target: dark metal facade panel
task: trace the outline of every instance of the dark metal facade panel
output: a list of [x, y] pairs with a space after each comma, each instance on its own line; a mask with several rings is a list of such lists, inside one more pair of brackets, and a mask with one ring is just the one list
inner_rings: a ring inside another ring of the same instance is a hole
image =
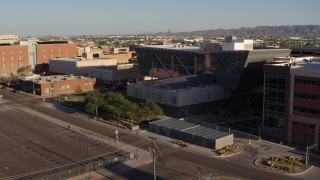
[[164, 131], [159, 133], [163, 135], [165, 134], [165, 130], [164, 129], [170, 129], [173, 138], [182, 137], [187, 137], [193, 139], [191, 138], [198, 137], [213, 140], [229, 135], [228, 133], [205, 127], [195, 124], [191, 123], [181, 120], [170, 118], [172, 119], [162, 120], [149, 123], [151, 124], [149, 125], [153, 128], [158, 125], [159, 129], [163, 129], [163, 130]]

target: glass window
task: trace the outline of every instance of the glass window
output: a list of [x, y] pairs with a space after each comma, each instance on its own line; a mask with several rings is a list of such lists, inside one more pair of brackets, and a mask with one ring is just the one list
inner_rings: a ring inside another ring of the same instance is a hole
[[307, 124], [305, 123], [301, 123], [301, 127], [304, 128], [308, 127], [307, 126]]
[[297, 126], [297, 122], [296, 121], [292, 121], [292, 126]]
[[313, 124], [310, 125], [311, 129], [315, 129], [315, 125]]

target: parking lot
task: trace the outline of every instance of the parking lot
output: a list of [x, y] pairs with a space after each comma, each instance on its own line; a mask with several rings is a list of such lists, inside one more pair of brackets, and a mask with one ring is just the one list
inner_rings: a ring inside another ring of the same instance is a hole
[[10, 109], [4, 109], [0, 110], [0, 161], [0, 178], [33, 172], [35, 172], [57, 167], [104, 154], [109, 154], [106, 156], [114, 156], [114, 148], [100, 144], [85, 137], [48, 123], [18, 110], [14, 108]]

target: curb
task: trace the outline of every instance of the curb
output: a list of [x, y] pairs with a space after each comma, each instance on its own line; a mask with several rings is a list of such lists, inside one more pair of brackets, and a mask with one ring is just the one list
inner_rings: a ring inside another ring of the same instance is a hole
[[254, 160], [253, 163], [255, 167], [269, 171], [274, 172], [280, 174], [291, 176], [294, 176], [301, 175], [307, 172], [314, 167], [313, 166], [313, 165], [311, 166], [306, 170], [302, 172], [298, 173], [289, 173], [285, 171], [281, 170], [270, 169], [262, 165], [263, 166], [259, 166], [256, 164], [257, 160], [259, 160], [263, 158], [258, 158]]
[[239, 152], [232, 154], [224, 156], [218, 156], [218, 155], [214, 157], [221, 158], [226, 158], [234, 156], [239, 154], [244, 151], [243, 150], [240, 146], [240, 148], [241, 150]]

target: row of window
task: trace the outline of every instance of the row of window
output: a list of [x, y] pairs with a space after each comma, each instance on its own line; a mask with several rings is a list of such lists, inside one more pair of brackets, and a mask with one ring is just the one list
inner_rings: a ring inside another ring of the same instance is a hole
[[[53, 52], [53, 49], [50, 49], [50, 52]], [[61, 50], [59, 47], [58, 51], [60, 52]], [[44, 48], [43, 52], [45, 53], [46, 51]], [[64, 50], [67, 52], [68, 52], [68, 49]]]
[[[51, 53], [50, 58], [55, 58], [57, 57], [53, 57], [53, 54], [52, 55]], [[45, 54], [43, 55], [44, 59], [46, 59], [46, 55]], [[61, 57], [61, 54], [59, 52], [58, 57]], [[65, 57], [68, 57], [68, 54], [66, 52]]]
[[308, 114], [319, 115], [320, 117], [320, 110], [318, 109], [312, 109], [300, 107], [294, 106], [293, 109], [294, 112], [299, 112]]
[[315, 86], [320, 86], [320, 80], [309, 80], [299, 79], [295, 78], [295, 83], [298, 84], [310, 85]]
[[279, 129], [284, 128], [284, 118], [280, 116], [269, 116], [265, 115], [263, 122], [264, 122], [264, 126], [270, 128], [275, 128]]
[[[307, 123], [299, 122], [300, 126], [299, 127], [306, 128], [307, 128], [308, 124]], [[292, 126], [298, 127], [298, 121], [297, 123], [297, 121], [292, 121]], [[315, 129], [315, 125], [313, 124], [309, 124], [311, 129]]]
[[[11, 57], [11, 61], [14, 61], [14, 57], [12, 55]], [[19, 59], [19, 61], [22, 61], [22, 56], [20, 56]], [[2, 57], [2, 61], [5, 62], [5, 57]]]
[[[5, 51], [2, 51], [2, 55], [6, 54], [5, 53]], [[13, 54], [13, 51], [11, 49], [11, 54]], [[19, 53], [21, 54], [22, 52], [20, 49]]]
[[301, 93], [294, 93], [294, 97], [297, 98], [307, 99], [312, 100], [319, 100], [320, 102], [320, 95], [309, 94]]
[[[6, 64], [3, 64], [3, 69], [6, 69]], [[14, 64], [12, 62], [11, 67], [12, 68], [14, 68]], [[19, 67], [23, 66], [21, 65], [23, 64], [19, 63]]]

